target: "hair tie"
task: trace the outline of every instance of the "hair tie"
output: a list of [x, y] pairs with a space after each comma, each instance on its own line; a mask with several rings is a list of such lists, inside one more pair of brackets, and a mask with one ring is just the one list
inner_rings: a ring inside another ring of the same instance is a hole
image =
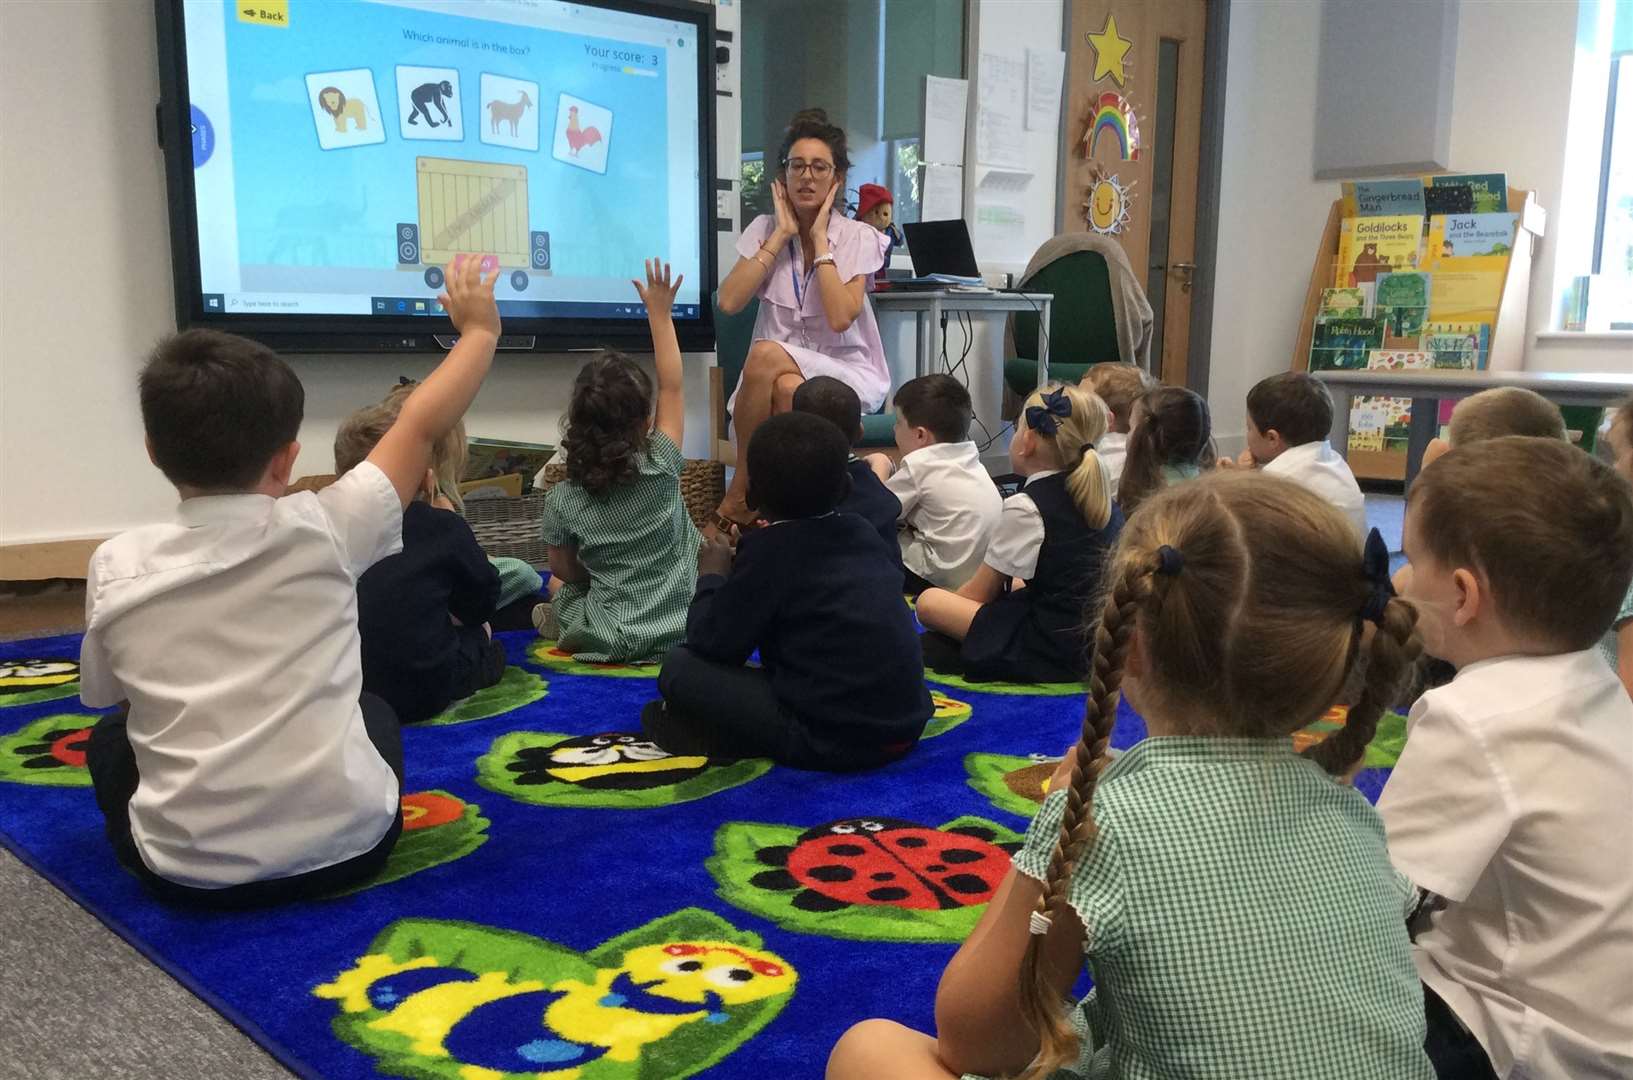
[[1156, 572], [1163, 575], [1172, 577], [1179, 574], [1184, 567], [1184, 559], [1181, 553], [1173, 547], [1165, 544], [1156, 549], [1159, 562]]
[[1028, 406], [1025, 411], [1028, 426], [1046, 436], [1054, 436], [1060, 427], [1057, 418], [1070, 418], [1072, 414], [1072, 401], [1066, 396], [1064, 385], [1041, 395], [1042, 405]]
[[1388, 546], [1377, 528], [1373, 528], [1368, 535], [1364, 548], [1362, 573], [1371, 586], [1369, 594], [1360, 609], [1359, 618], [1364, 621], [1370, 621], [1381, 626], [1388, 603], [1396, 594], [1390, 575]]
[[1033, 936], [1045, 936], [1052, 927], [1051, 916], [1034, 910], [1029, 916], [1029, 934]]
[[1095, 449], [1095, 446], [1094, 442], [1090, 441], [1084, 443], [1080, 449], [1080, 456], [1086, 456], [1087, 453]]

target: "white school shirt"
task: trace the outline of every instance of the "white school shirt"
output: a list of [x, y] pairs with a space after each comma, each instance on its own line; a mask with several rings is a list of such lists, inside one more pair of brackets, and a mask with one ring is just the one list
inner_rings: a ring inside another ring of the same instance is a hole
[[1128, 433], [1108, 432], [1094, 444], [1097, 455], [1106, 466], [1110, 482], [1109, 490], [1111, 498], [1116, 499], [1120, 477], [1126, 464]]
[[[1045, 528], [1042, 516], [1031, 496], [1025, 493], [1024, 489], [1003, 501], [1000, 519], [990, 538], [984, 562], [1006, 578], [1030, 579], [1034, 575], [1038, 556], [1045, 538]], [[1057, 474], [1061, 470], [1046, 470], [1026, 478], [1024, 485]]]
[[980, 461], [976, 445], [968, 440], [955, 443], [937, 443], [908, 453], [884, 484], [903, 504], [899, 520], [904, 527], [900, 537], [904, 565], [919, 576], [942, 588], [957, 589], [970, 579], [982, 563], [991, 534], [1002, 512], [1003, 497]]
[[362, 683], [355, 580], [373, 563], [401, 550], [402, 505], [385, 473], [366, 461], [326, 488], [276, 499], [255, 493], [208, 496], [183, 500], [175, 523], [141, 527], [104, 542], [92, 557], [87, 581], [87, 628], [81, 656], [81, 698], [90, 707], [130, 702], [128, 730], [140, 780], [129, 807], [132, 838], [145, 863], [158, 875], [185, 886], [214, 888], [292, 875], [342, 862], [376, 847], [395, 820], [400, 797], [395, 775], [367, 737], [359, 701]]
[[1633, 703], [1596, 648], [1546, 657], [1510, 656], [1467, 665], [1450, 684], [1424, 693], [1410, 713], [1406, 746], [1378, 801], [1392, 861], [1414, 884], [1450, 901], [1417, 936], [1413, 953], [1423, 981], [1441, 996], [1483, 1045], [1499, 1077], [1598, 1080], [1633, 1077]]
[[1263, 466], [1263, 471], [1298, 483], [1334, 505], [1349, 518], [1360, 536], [1365, 537], [1368, 531], [1364, 497], [1352, 472], [1343, 457], [1334, 451], [1326, 440], [1292, 446]]

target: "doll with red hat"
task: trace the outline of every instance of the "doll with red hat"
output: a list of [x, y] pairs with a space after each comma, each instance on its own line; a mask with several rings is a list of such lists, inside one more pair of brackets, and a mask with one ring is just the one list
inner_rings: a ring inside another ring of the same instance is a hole
[[876, 281], [881, 282], [885, 281], [891, 253], [894, 247], [901, 242], [901, 236], [892, 223], [893, 211], [893, 198], [889, 190], [879, 184], [867, 183], [860, 186], [855, 219], [871, 226], [889, 238], [889, 245], [886, 250], [884, 265], [876, 272]]

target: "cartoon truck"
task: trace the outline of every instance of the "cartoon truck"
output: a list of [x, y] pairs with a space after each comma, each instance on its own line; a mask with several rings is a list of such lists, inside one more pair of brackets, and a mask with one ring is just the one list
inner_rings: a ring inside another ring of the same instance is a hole
[[493, 256], [501, 269], [510, 269], [509, 280], [514, 291], [524, 292], [532, 274], [551, 274], [549, 232], [531, 229], [528, 217], [527, 170], [525, 166], [420, 156], [416, 160], [418, 221], [397, 224], [398, 269], [423, 269], [424, 282], [434, 290], [443, 286], [443, 267], [459, 252], [478, 252]]

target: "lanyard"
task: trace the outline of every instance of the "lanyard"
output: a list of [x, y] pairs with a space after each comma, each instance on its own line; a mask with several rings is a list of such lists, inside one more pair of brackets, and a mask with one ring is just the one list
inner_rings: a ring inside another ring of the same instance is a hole
[[[798, 273], [795, 268], [795, 258], [792, 251], [789, 264], [791, 278], [799, 311], [803, 317], [803, 296], [804, 290]], [[812, 272], [808, 268], [804, 284], [808, 286]], [[799, 241], [790, 241], [791, 245]]]

